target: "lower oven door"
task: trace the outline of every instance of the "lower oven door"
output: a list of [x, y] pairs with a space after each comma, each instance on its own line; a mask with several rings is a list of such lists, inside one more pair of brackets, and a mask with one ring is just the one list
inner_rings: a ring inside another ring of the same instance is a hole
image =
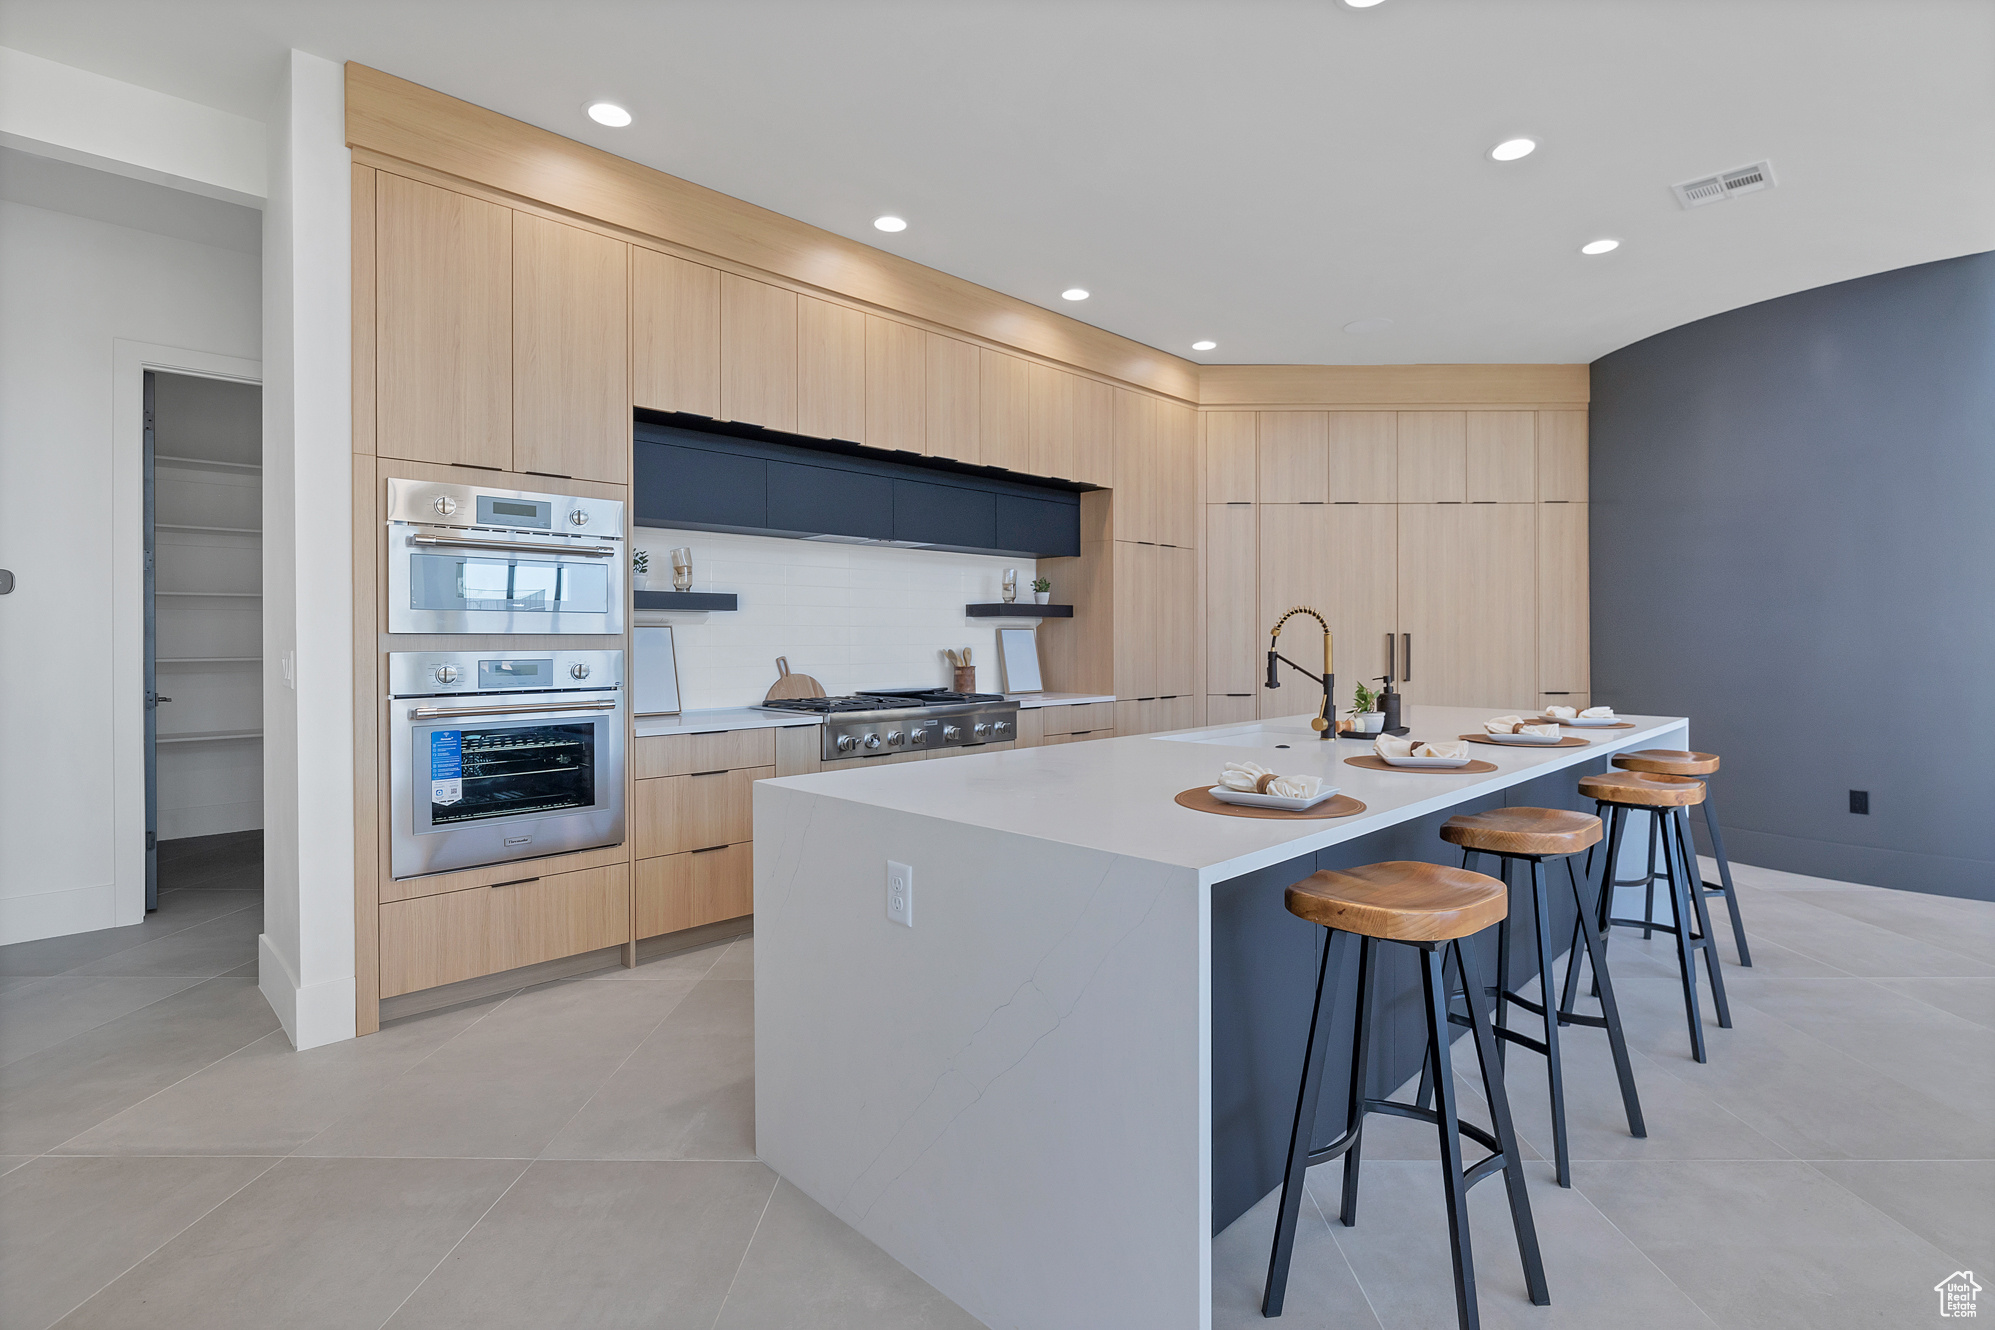
[[621, 693], [600, 693], [529, 703], [454, 697], [444, 706], [398, 698], [393, 702], [391, 875], [397, 879], [622, 843], [624, 835], [624, 723]]
[[392, 522], [388, 529], [389, 632], [394, 633], [485, 633], [612, 634], [623, 632], [623, 542], [619, 539], [557, 541], [494, 533], [473, 534]]

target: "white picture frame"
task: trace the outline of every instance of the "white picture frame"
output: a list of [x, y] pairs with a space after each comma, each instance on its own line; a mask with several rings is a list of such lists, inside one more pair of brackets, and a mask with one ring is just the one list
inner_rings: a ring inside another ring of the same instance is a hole
[[1036, 628], [1028, 626], [1002, 627], [996, 629], [1001, 692], [1007, 695], [1044, 692], [1042, 670], [1038, 649]]
[[682, 703], [676, 666], [676, 650], [673, 627], [667, 625], [639, 625], [634, 627], [629, 675], [633, 715], [681, 715]]

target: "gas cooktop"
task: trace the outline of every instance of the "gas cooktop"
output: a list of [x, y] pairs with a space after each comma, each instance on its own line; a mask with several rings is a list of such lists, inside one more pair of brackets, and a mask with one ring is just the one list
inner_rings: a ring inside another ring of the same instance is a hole
[[821, 753], [825, 760], [887, 756], [897, 753], [1010, 742], [1015, 740], [1018, 705], [997, 694], [966, 694], [942, 688], [877, 689], [854, 695], [764, 701], [762, 710], [825, 716]]

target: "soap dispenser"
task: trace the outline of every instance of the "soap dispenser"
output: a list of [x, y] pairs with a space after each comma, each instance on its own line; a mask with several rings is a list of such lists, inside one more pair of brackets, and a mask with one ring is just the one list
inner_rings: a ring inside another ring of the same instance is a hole
[[1407, 734], [1408, 728], [1401, 721], [1401, 709], [1402, 695], [1393, 688], [1394, 681], [1391, 674], [1378, 679], [1385, 686], [1377, 695], [1377, 703], [1384, 716], [1381, 732], [1397, 736]]

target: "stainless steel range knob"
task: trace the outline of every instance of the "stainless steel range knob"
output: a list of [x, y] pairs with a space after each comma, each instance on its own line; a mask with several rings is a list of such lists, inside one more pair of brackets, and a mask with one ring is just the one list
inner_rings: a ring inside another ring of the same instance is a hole
[[977, 722], [973, 728], [973, 736], [979, 739], [983, 739], [988, 735], [990, 728], [988, 724], [981, 722]]
[[453, 498], [447, 495], [440, 495], [434, 501], [432, 507], [437, 514], [444, 516], [452, 515], [457, 507], [457, 503]]
[[851, 736], [846, 735], [837, 737], [835, 746], [837, 751], [844, 752], [853, 750], [857, 745], [856, 740]]
[[954, 741], [962, 738], [962, 732], [959, 727], [952, 725], [946, 725], [943, 730], [943, 736], [946, 741]]
[[909, 738], [910, 743], [917, 745], [924, 744], [926, 740], [928, 732], [926, 728], [917, 728], [910, 733]]
[[569, 514], [569, 522], [576, 527], [582, 527], [587, 525], [589, 521], [589, 514], [584, 510], [576, 509]]
[[867, 749], [878, 749], [881, 745], [881, 738], [876, 734], [867, 734], [862, 742]]
[[892, 730], [886, 736], [886, 741], [889, 746], [900, 746], [904, 741], [905, 737], [902, 731], [896, 730]]
[[995, 736], [1002, 736], [1009, 732], [1012, 728], [1009, 722], [1003, 721], [994, 722], [992, 729]]
[[578, 662], [571, 665], [569, 671], [571, 677], [577, 680], [582, 680], [588, 678], [591, 672], [589, 664]]
[[436, 681], [441, 684], [451, 684], [458, 680], [461, 672], [457, 667], [450, 665], [439, 665], [434, 669], [433, 674]]

